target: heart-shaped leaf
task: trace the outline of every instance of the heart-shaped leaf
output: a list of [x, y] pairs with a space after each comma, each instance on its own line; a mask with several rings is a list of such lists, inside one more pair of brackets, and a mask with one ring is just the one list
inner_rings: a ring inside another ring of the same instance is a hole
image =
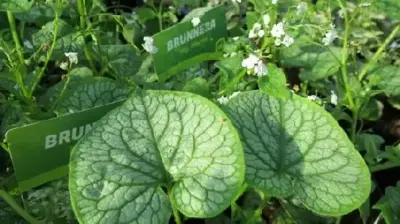
[[[171, 213], [171, 205], [188, 217], [214, 217], [228, 207], [239, 191], [244, 179], [244, 156], [238, 133], [226, 116], [217, 106], [206, 99], [191, 93], [171, 91], [138, 91], [120, 107], [112, 111], [95, 124], [91, 132], [84, 136], [72, 150], [70, 166], [70, 189], [73, 208], [80, 223], [168, 223]], [[168, 189], [168, 197], [162, 189]]]
[[370, 176], [367, 166], [346, 135], [330, 114], [311, 101], [294, 95], [293, 99], [283, 101], [258, 91], [250, 91], [238, 95], [230, 100], [226, 107], [226, 111], [240, 132], [246, 157], [246, 179], [248, 183], [263, 190], [269, 195], [282, 198], [292, 196], [297, 197], [306, 207], [315, 212], [324, 215], [338, 216], [348, 213], [357, 208], [368, 198], [370, 190]]

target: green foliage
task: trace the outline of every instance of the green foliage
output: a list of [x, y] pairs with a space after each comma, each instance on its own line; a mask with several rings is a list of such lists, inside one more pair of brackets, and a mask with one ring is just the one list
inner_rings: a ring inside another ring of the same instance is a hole
[[226, 110], [241, 134], [246, 155], [246, 179], [249, 184], [265, 191], [267, 195], [283, 198], [295, 195], [306, 207], [319, 214], [335, 216], [346, 214], [357, 208], [367, 199], [370, 189], [370, 176], [366, 164], [333, 118], [326, 112], [316, 105], [298, 97], [284, 101], [257, 91], [252, 91], [238, 95], [229, 102]]
[[396, 187], [387, 187], [385, 190], [385, 195], [379, 200], [377, 204], [372, 207], [380, 210], [387, 224], [394, 224], [399, 222], [400, 220], [400, 182], [398, 182]]
[[[238, 193], [244, 178], [244, 158], [238, 134], [223, 112], [216, 105], [201, 97], [188, 93], [161, 91], [138, 91], [119, 108], [114, 110], [97, 122], [90, 134], [85, 136], [74, 148], [71, 155], [70, 174], [70, 188], [73, 207], [78, 219], [83, 223], [101, 222], [106, 223], [129, 222], [141, 222], [145, 220], [152, 220], [157, 223], [167, 223], [172, 211], [177, 209], [185, 215], [191, 217], [213, 217], [227, 208]], [[168, 197], [161, 187], [168, 188]], [[160, 120], [161, 116], [168, 119]]]

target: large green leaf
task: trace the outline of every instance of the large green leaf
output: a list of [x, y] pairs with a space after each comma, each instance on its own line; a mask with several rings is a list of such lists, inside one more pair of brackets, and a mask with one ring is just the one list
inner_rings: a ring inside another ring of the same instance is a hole
[[300, 79], [305, 80], [314, 81], [328, 77], [334, 74], [339, 71], [340, 65], [340, 60], [342, 56], [342, 49], [337, 47], [330, 47], [326, 48], [316, 45], [310, 44], [308, 38], [304, 36], [300, 36], [293, 45], [287, 48], [283, 48], [280, 53], [281, 63], [286, 66], [298, 67], [305, 68], [300, 74]]
[[398, 182], [396, 187], [392, 187], [392, 186], [386, 188], [385, 190], [385, 194], [381, 199], [373, 208], [381, 210], [382, 213], [385, 220], [387, 224], [395, 224], [400, 223], [400, 182]]
[[1, 0], [0, 3], [0, 11], [10, 11], [14, 13], [19, 12], [23, 12], [29, 10], [35, 1], [33, 0]]
[[372, 3], [376, 5], [378, 9], [384, 13], [385, 13], [391, 18], [400, 20], [400, 13], [399, 15], [400, 7], [400, 1], [398, 0], [376, 0]]
[[61, 115], [80, 111], [94, 107], [103, 105], [127, 98], [130, 93], [130, 89], [125, 86], [120, 84], [113, 80], [107, 78], [99, 77], [94, 78], [90, 77], [75, 79], [68, 83], [60, 99], [57, 103], [55, 110], [58, 115]]
[[373, 82], [377, 82], [378, 87], [382, 90], [387, 94], [393, 96], [400, 95], [400, 67], [398, 66], [386, 65], [387, 66], [382, 65], [375, 70], [371, 76], [371, 78], [375, 81]]
[[282, 198], [292, 196], [296, 196], [308, 208], [317, 213], [324, 215], [337, 216], [345, 214], [357, 208], [367, 199], [370, 189], [370, 174], [364, 161], [344, 132], [330, 114], [314, 103], [308, 100], [295, 95], [292, 100], [281, 101], [277, 98], [267, 95], [259, 91], [251, 91], [239, 95], [231, 99], [225, 109], [235, 125], [240, 131], [246, 156], [246, 179], [248, 183], [263, 190], [269, 195]]
[[[138, 91], [120, 107], [112, 111], [96, 123], [91, 132], [84, 136], [72, 150], [70, 168], [70, 190], [73, 207], [80, 223], [168, 223], [171, 212], [171, 206], [167, 199], [183, 214], [190, 217], [214, 217], [228, 207], [239, 191], [244, 179], [244, 156], [238, 133], [226, 116], [217, 106], [206, 99], [192, 93], [165, 91]], [[167, 187], [169, 196], [162, 189]]]

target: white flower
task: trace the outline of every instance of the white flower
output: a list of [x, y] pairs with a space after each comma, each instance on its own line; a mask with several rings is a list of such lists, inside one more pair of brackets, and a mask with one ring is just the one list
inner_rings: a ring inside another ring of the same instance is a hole
[[227, 97], [223, 96], [222, 96], [216, 100], [218, 101], [218, 102], [223, 105], [227, 104], [229, 100]]
[[237, 1], [235, 2], [241, 3], [242, 0], [232, 0], [233, 2]]
[[237, 53], [236, 52], [232, 52], [230, 55], [230, 57], [233, 57], [237, 55]]
[[242, 62], [242, 67], [245, 67], [248, 71], [254, 70], [254, 74], [260, 77], [263, 76], [267, 75], [268, 72], [267, 69], [262, 60], [255, 55], [254, 54], [250, 54], [248, 58], [245, 58]]
[[254, 73], [259, 77], [261, 77], [267, 75], [268, 71], [266, 67], [262, 61], [263, 60], [259, 60], [256, 65], [254, 69]]
[[264, 36], [265, 34], [264, 30], [259, 30], [257, 33], [258, 37], [260, 37], [260, 38]]
[[24, 40], [23, 43], [24, 47], [28, 48], [29, 49], [33, 49], [33, 46], [29, 40]]
[[145, 36], [143, 39], [144, 39], [145, 43], [143, 44], [143, 48], [148, 52], [151, 54], [154, 54], [158, 52], [158, 51], [157, 47], [155, 47], [153, 42], [154, 42], [152, 37]]
[[264, 25], [268, 25], [270, 22], [270, 18], [269, 14], [265, 14], [264, 16], [263, 14], [263, 21]]
[[298, 16], [303, 15], [306, 10], [307, 10], [308, 6], [309, 5], [305, 2], [301, 2], [297, 7], [297, 11], [296, 13]]
[[60, 64], [60, 68], [63, 70], [68, 70], [69, 64], [68, 62], [63, 62], [61, 63]]
[[272, 4], [276, 4], [278, 0], [272, 0]]
[[201, 21], [200, 20], [200, 18], [196, 17], [195, 17], [191, 20], [191, 22], [195, 28]]
[[278, 22], [280, 23], [274, 25], [271, 31], [271, 35], [276, 38], [279, 38], [285, 35], [285, 32], [283, 27], [283, 23], [282, 22]]
[[334, 26], [335, 25], [331, 24], [331, 30], [330, 30], [326, 33], [324, 38], [322, 40], [323, 44], [326, 46], [330, 45], [338, 36], [336, 31], [334, 30]]
[[282, 44], [286, 46], [287, 47], [291, 46], [294, 42], [294, 39], [291, 37], [287, 35], [285, 35], [284, 40], [283, 38]]
[[68, 53], [64, 53], [67, 58], [68, 56], [68, 59], [71, 65], [72, 64], [78, 64], [78, 56], [76, 52], [66, 52]]
[[318, 96], [314, 95], [311, 95], [307, 97], [308, 99], [312, 101], [316, 101], [320, 99]]
[[237, 36], [235, 37], [231, 38], [235, 41], [239, 40], [239, 37]]
[[252, 28], [249, 32], [249, 38], [252, 38], [250, 39], [255, 38], [256, 38], [256, 35], [254, 30]]
[[278, 38], [277, 39], [276, 38], [274, 42], [275, 46], [280, 46], [282, 44], [282, 40]]
[[360, 4], [360, 7], [368, 7], [372, 5], [373, 4], [366, 2], [364, 2]]
[[254, 27], [249, 31], [249, 38], [255, 38], [259, 37], [260, 38], [264, 36], [265, 35], [265, 31], [262, 29], [262, 25], [260, 23], [256, 23], [252, 26]]
[[331, 104], [336, 105], [337, 105], [338, 101], [338, 97], [333, 90], [331, 92], [331, 96], [330, 100]]
[[255, 55], [254, 54], [250, 54], [248, 58], [245, 58], [242, 62], [242, 67], [244, 67], [248, 69], [249, 70], [253, 69], [260, 59]]

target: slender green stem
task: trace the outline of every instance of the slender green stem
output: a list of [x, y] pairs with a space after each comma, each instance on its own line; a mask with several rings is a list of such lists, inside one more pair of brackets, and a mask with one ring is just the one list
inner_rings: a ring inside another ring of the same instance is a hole
[[163, 1], [165, 0], [161, 0], [160, 2], [159, 9], [157, 15], [159, 22], [159, 27], [160, 31], [163, 30], [163, 26], [162, 11], [162, 7], [164, 2]]
[[[7, 10], [7, 15], [9, 24], [11, 31], [13, 40], [16, 47], [16, 49], [20, 63], [21, 68], [23, 68], [23, 72], [25, 69], [25, 63], [23, 49], [19, 40], [18, 34], [17, 30], [14, 16], [12, 12], [8, 11]], [[23, 95], [28, 98], [28, 92], [24, 86], [23, 77], [21, 73], [21, 69], [17, 66], [15, 70], [16, 80], [21, 90]]]
[[398, 31], [399, 33], [400, 29], [400, 25], [397, 25], [395, 28], [380, 47], [369, 62], [368, 63], [368, 64], [364, 66], [362, 71], [360, 73], [358, 78], [360, 82], [362, 80], [368, 72], [369, 68], [376, 63], [379, 58], [383, 52], [389, 44], [395, 37]]
[[52, 43], [49, 50], [47, 52], [46, 58], [44, 64], [40, 70], [38, 75], [35, 79], [30, 90], [29, 95], [31, 98], [33, 94], [38, 85], [39, 85], [40, 81], [44, 74], [46, 70], [48, 63], [50, 60], [56, 46], [57, 42], [58, 31], [59, 21], [59, 14], [57, 8], [55, 11], [55, 18], [53, 22], [53, 36]]
[[372, 172], [376, 172], [392, 168], [396, 167], [400, 167], [400, 164], [391, 162], [389, 162], [391, 161], [387, 162], [383, 164], [379, 164], [370, 166], [370, 171]]
[[0, 197], [3, 198], [4, 201], [14, 209], [14, 211], [22, 217], [28, 222], [32, 224], [36, 224], [40, 222], [37, 220], [25, 211], [6, 191], [0, 189]]
[[340, 224], [341, 222], [342, 216], [340, 216], [336, 218], [335, 224]]
[[178, 209], [177, 211], [177, 206], [172, 194], [172, 187], [171, 185], [168, 189], [168, 194], [172, 209], [176, 224], [182, 224], [181, 218]]
[[350, 110], [354, 110], [354, 103], [351, 92], [348, 82], [347, 65], [348, 44], [349, 30], [349, 26], [348, 15], [346, 10], [341, 0], [337, 0], [342, 10], [344, 11], [345, 29], [343, 40], [343, 48], [341, 64], [341, 73], [344, 86], [346, 93], [346, 97], [349, 103]]
[[21, 61], [19, 62], [23, 64], [25, 63], [23, 53], [23, 48], [19, 40], [18, 33], [16, 27], [15, 19], [13, 13], [9, 11], [7, 11], [7, 14], [8, 20], [12, 34], [12, 37], [15, 44], [19, 60]]
[[97, 72], [93, 62], [93, 60], [89, 51], [88, 46], [86, 42], [86, 33], [85, 35], [86, 29], [86, 15], [85, 0], [78, 0], [78, 9], [80, 17], [80, 26], [82, 37], [83, 35], [84, 43], [83, 41], [84, 47], [84, 52], [86, 59], [87, 59], [90, 66], [94, 73], [97, 74]]

